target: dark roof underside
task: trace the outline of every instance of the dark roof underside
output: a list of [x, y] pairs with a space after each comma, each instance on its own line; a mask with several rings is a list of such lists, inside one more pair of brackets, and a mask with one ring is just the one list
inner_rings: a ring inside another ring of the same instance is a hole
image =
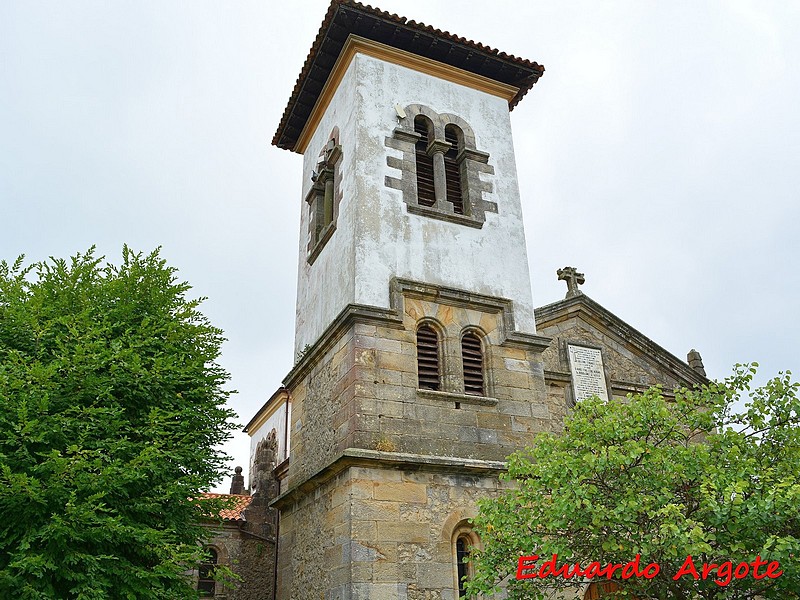
[[349, 35], [353, 34], [425, 57], [518, 88], [518, 92], [509, 104], [512, 109], [543, 74], [544, 67], [533, 62], [503, 53], [497, 50], [438, 29], [350, 0], [333, 0], [299, 76], [272, 143], [281, 148], [293, 150], [320, 94]]

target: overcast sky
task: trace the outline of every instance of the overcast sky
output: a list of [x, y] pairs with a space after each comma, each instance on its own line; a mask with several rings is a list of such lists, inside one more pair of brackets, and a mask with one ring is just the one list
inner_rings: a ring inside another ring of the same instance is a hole
[[[556, 268], [573, 265], [586, 274], [585, 293], [681, 359], [693, 347], [701, 351], [709, 377], [724, 378], [736, 362], [760, 361], [762, 379], [786, 368], [800, 374], [797, 266], [800, 169], [800, 3], [753, 1], [584, 2], [381, 0], [379, 7], [544, 64], [547, 72], [511, 114], [536, 306], [562, 299], [567, 287], [556, 279]], [[280, 384], [292, 364], [302, 158], [269, 144], [328, 4], [325, 0], [281, 2], [51, 1], [0, 0], [0, 257], [10, 261], [23, 252], [30, 261], [72, 255], [94, 244], [110, 261], [119, 262], [123, 242], [146, 252], [156, 247], [206, 301], [204, 311], [228, 335], [222, 360], [239, 392], [232, 402], [243, 426]], [[248, 465], [248, 437], [241, 433], [228, 447], [237, 464]]]

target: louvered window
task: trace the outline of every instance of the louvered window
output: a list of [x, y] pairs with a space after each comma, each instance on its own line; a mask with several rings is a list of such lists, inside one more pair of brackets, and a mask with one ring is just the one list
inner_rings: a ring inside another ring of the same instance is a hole
[[455, 214], [464, 215], [464, 207], [461, 178], [461, 166], [456, 160], [458, 155], [459, 147], [459, 136], [458, 129], [452, 125], [448, 125], [445, 129], [445, 140], [451, 144], [451, 146], [444, 155], [445, 174], [446, 184], [446, 193], [448, 202], [453, 203], [453, 210]]
[[428, 124], [425, 118], [418, 115], [414, 121], [414, 131], [422, 136], [416, 143], [415, 152], [416, 160], [418, 203], [420, 205], [430, 207], [435, 204], [434, 170], [433, 157], [427, 154], [427, 149], [429, 142], [429, 129]]
[[461, 342], [464, 382], [464, 390], [466, 394], [477, 395], [484, 396], [483, 359], [481, 341], [479, 337], [473, 333], [469, 332], [463, 335]]
[[436, 390], [440, 390], [439, 379], [439, 352], [438, 335], [430, 326], [422, 324], [417, 331], [417, 351], [418, 373], [418, 385], [420, 389]]

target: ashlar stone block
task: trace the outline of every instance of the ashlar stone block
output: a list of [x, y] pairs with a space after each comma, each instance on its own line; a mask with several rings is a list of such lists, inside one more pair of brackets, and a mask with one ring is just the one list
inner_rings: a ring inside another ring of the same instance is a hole
[[418, 483], [408, 482], [385, 482], [378, 482], [374, 484], [373, 493], [373, 497], [377, 500], [390, 500], [396, 502], [423, 503], [427, 503], [427, 486]]

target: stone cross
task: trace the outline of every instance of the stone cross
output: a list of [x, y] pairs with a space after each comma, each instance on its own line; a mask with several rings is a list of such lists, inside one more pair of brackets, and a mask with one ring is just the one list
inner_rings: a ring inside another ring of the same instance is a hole
[[577, 287], [585, 282], [585, 278], [583, 273], [578, 273], [576, 268], [572, 267], [565, 267], [565, 268], [557, 270], [558, 279], [567, 282], [568, 290], [565, 298], [571, 298], [582, 294], [582, 291]]

